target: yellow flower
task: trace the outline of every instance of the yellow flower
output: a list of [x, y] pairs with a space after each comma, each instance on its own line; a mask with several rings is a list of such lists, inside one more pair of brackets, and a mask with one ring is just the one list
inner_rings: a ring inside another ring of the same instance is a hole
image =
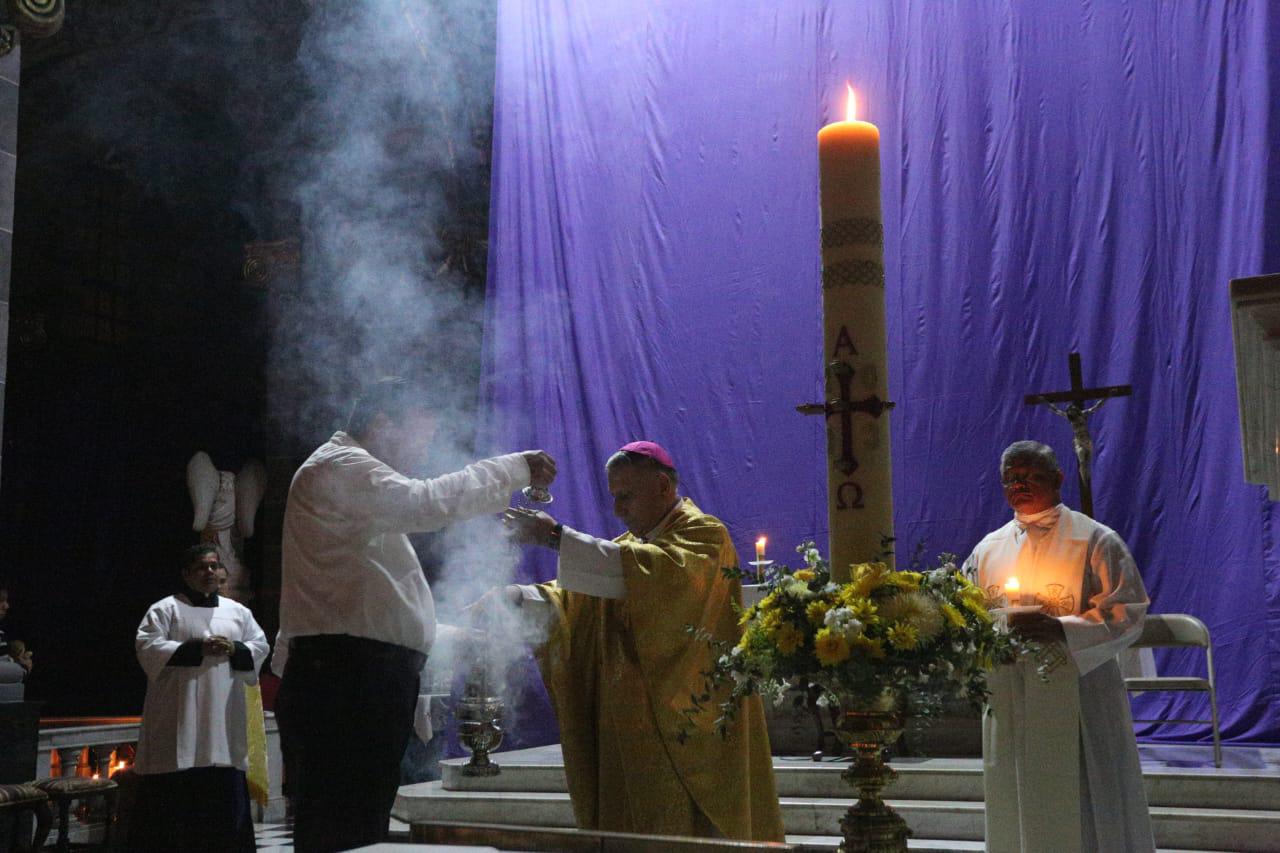
[[880, 602], [880, 613], [885, 621], [909, 626], [915, 630], [917, 642], [930, 642], [943, 632], [944, 624], [943, 615], [933, 598], [926, 593], [904, 590]]
[[823, 625], [828, 611], [833, 608], [833, 603], [825, 600], [818, 600], [810, 603], [806, 609], [806, 615], [809, 621], [815, 625]]
[[741, 626], [745, 626], [756, 615], [757, 609], [755, 605], [752, 605], [742, 611], [739, 617], [738, 624]]
[[806, 569], [795, 571], [792, 577], [800, 581], [809, 582], [815, 579], [816, 575], [812, 570]]
[[947, 621], [954, 627], [958, 629], [963, 629], [966, 624], [963, 614], [954, 606], [948, 603], [942, 603], [941, 609]]
[[919, 632], [915, 627], [904, 623], [896, 623], [887, 630], [887, 640], [894, 648], [904, 651], [915, 649], [919, 641]]
[[785, 655], [791, 655], [803, 644], [804, 634], [790, 622], [783, 622], [773, 633], [773, 641], [779, 652]]
[[824, 628], [815, 636], [815, 653], [820, 663], [824, 666], [830, 667], [840, 663], [847, 659], [850, 653], [850, 645], [841, 634], [834, 632], [828, 628]]
[[865, 625], [876, 624], [879, 620], [877, 616], [878, 609], [877, 605], [867, 598], [853, 598], [849, 600], [842, 600], [840, 604], [849, 608], [853, 616]]
[[888, 572], [884, 579], [886, 584], [907, 590], [914, 590], [918, 589], [923, 578], [922, 574], [918, 572], [906, 571]]
[[887, 564], [881, 562], [856, 564], [851, 566], [852, 580], [846, 588], [852, 587], [853, 593], [856, 597], [865, 597], [883, 583], [888, 572]]
[[880, 659], [885, 657], [882, 640], [878, 638], [869, 638], [864, 635], [855, 638], [852, 642], [853, 647], [871, 658]]

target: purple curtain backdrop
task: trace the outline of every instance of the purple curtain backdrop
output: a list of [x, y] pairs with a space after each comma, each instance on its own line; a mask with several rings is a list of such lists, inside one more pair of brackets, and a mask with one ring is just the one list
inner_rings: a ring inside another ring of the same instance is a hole
[[[897, 532], [900, 553], [918, 543], [963, 554], [1007, 517], [995, 471], [1000, 449], [1023, 436], [1047, 440], [1074, 473], [1069, 427], [1045, 409], [1023, 406], [1023, 394], [1067, 387], [1067, 352], [1081, 351], [1087, 385], [1133, 384], [1134, 397], [1109, 402], [1094, 416], [1096, 515], [1130, 542], [1158, 612], [1190, 612], [1207, 622], [1214, 637], [1224, 736], [1237, 743], [1280, 743], [1280, 514], [1261, 489], [1243, 483], [1226, 281], [1264, 270], [1271, 111], [1267, 4], [1154, 4], [1146, 2], [749, 2], [512, 0], [500, 4], [491, 246], [484, 396], [489, 448], [544, 447], [561, 461], [554, 511], [566, 523], [600, 535], [616, 534], [601, 464], [622, 443], [643, 436], [667, 445], [681, 469], [685, 493], [728, 523], [742, 554], [765, 532], [773, 558], [788, 558], [800, 540], [826, 538], [822, 426], [793, 407], [820, 398], [821, 352], [816, 130], [842, 112], [845, 80], [859, 88], [869, 118], [881, 127]], [[1142, 710], [1184, 717], [1207, 710], [1199, 696], [1141, 696]], [[1203, 672], [1199, 655], [1162, 651], [1156, 657], [1165, 674]], [[555, 569], [544, 553], [521, 568], [528, 577], [549, 577]], [[1155, 735], [1207, 738], [1207, 726]], [[538, 732], [555, 737], [546, 709]], [[1079, 504], [1071, 473], [1066, 502]]]

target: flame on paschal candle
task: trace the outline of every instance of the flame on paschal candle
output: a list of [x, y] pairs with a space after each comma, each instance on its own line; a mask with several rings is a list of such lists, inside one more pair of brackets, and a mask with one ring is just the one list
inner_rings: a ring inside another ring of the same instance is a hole
[[857, 120], [857, 96], [850, 83], [846, 83], [847, 94], [846, 113], [846, 121], [852, 122]]

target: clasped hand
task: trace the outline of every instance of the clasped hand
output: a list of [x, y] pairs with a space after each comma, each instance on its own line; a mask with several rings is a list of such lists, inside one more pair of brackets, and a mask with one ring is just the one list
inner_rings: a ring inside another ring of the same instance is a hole
[[205, 656], [227, 657], [231, 656], [234, 651], [234, 643], [225, 636], [217, 635], [212, 635], [204, 638], [202, 644], [202, 651]]
[[1060, 620], [1040, 612], [1032, 613], [1018, 613], [1009, 615], [1009, 626], [1011, 631], [1026, 640], [1042, 644], [1064, 641], [1065, 633]]

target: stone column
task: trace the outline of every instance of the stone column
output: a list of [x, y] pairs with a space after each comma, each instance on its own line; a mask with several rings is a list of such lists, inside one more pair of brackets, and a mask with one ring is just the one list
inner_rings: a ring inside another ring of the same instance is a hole
[[3, 448], [3, 409], [5, 399], [10, 312], [10, 281], [13, 235], [20, 59], [20, 36], [13, 27], [4, 24], [0, 29], [0, 49], [6, 42], [13, 45], [0, 59], [0, 448]]

